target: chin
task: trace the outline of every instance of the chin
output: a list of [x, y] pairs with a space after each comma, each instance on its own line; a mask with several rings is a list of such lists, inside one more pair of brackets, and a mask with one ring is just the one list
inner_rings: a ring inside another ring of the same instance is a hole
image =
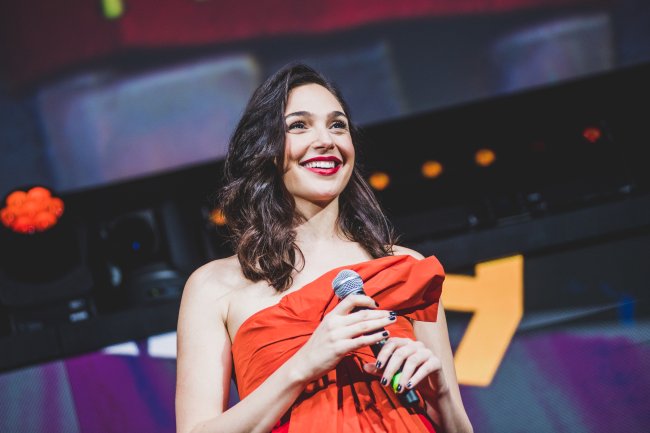
[[336, 193], [320, 194], [307, 194], [296, 197], [304, 201], [320, 205], [320, 206], [324, 206], [330, 203], [334, 200], [338, 198], [341, 192]]

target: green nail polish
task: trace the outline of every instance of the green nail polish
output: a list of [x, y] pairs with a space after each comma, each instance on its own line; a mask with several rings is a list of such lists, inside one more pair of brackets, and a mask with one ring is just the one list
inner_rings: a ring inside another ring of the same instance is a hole
[[[401, 372], [394, 375], [391, 381], [391, 386], [393, 389], [396, 394], [398, 392], [399, 380], [401, 376]], [[400, 388], [401, 390], [401, 385]]]

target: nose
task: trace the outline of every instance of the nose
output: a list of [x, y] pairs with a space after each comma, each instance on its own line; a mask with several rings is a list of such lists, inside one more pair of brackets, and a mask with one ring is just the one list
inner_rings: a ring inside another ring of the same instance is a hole
[[334, 141], [332, 135], [329, 130], [326, 126], [324, 126], [315, 128], [316, 132], [316, 136], [315, 139], [314, 144], [316, 148], [330, 148], [334, 147]]

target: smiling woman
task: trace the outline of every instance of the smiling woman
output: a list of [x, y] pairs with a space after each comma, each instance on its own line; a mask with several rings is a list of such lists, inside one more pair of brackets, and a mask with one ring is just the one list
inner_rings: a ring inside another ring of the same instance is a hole
[[[440, 295], [444, 272], [436, 257], [424, 258], [416, 252], [394, 245], [392, 229], [355, 164], [355, 131], [347, 106], [337, 89], [316, 71], [304, 65], [290, 65], [271, 77], [255, 91], [231, 140], [225, 167], [227, 183], [220, 197], [237, 255], [208, 263], [192, 273], [184, 289], [179, 316], [176, 410], [177, 432], [394, 432], [471, 431], [458, 388]], [[346, 267], [360, 275], [368, 295], [351, 295], [339, 302], [332, 290], [332, 280]], [[228, 408], [229, 385], [234, 370], [240, 401]], [[407, 390], [416, 392], [419, 398], [407, 402], [401, 397]]]
[[[296, 243], [295, 227], [323, 209], [338, 217], [338, 229], [345, 238], [357, 242], [374, 258], [390, 255], [395, 236], [374, 195], [355, 164], [355, 145], [358, 133], [352, 122], [348, 107], [337, 88], [316, 71], [304, 65], [290, 65], [269, 78], [254, 93], [232, 137], [225, 167], [226, 186], [221, 193], [222, 207], [227, 220], [243, 275], [253, 281], [266, 280], [279, 291], [284, 291], [292, 284], [293, 274], [304, 263], [303, 250]], [[314, 158], [334, 160], [334, 169], [320, 165]]]
[[347, 118], [338, 100], [325, 88], [317, 84], [306, 84], [296, 88], [290, 93], [287, 104], [285, 117], [287, 125], [283, 179], [285, 186], [296, 202], [296, 209], [303, 215], [312, 212], [306, 208], [312, 203], [322, 206], [332, 201], [343, 191], [349, 180], [353, 170], [355, 158], [355, 152], [348, 126]]

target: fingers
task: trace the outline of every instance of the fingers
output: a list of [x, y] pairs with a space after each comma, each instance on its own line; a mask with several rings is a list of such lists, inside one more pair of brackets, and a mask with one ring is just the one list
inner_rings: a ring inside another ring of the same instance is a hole
[[364, 371], [367, 373], [375, 375], [380, 375], [381, 371], [377, 368], [375, 363], [365, 363], [363, 366]]
[[[361, 335], [383, 330], [384, 327], [388, 326], [396, 321], [396, 317], [395, 315], [385, 311], [377, 311], [365, 310], [357, 313], [353, 313], [350, 315], [359, 315], [353, 318], [347, 317], [341, 319], [340, 323], [341, 327], [337, 331], [338, 338], [353, 338]], [[346, 325], [346, 322], [352, 322], [350, 323]]]
[[[402, 387], [400, 391], [411, 389], [428, 376], [441, 369], [441, 364], [438, 358], [434, 357], [427, 360], [417, 368], [413, 374], [409, 376], [406, 372], [403, 372], [402, 376], [399, 381], [399, 386]], [[406, 369], [406, 365], [404, 370]]]
[[340, 315], [346, 315], [352, 312], [353, 309], [358, 307], [374, 309], [378, 307], [378, 304], [371, 298], [367, 296], [363, 295], [349, 295], [342, 300], [331, 312]]
[[403, 392], [414, 387], [429, 375], [441, 369], [441, 365], [440, 360], [421, 342], [407, 339], [391, 338], [385, 344], [377, 358], [377, 365], [374, 367], [384, 371], [380, 371], [382, 377], [380, 380], [383, 385], [389, 385], [393, 381], [393, 377], [400, 372], [393, 385], [397, 392]]
[[[390, 384], [393, 377], [402, 366], [407, 358], [416, 352], [416, 348], [411, 344], [406, 344], [394, 350], [384, 366], [384, 370], [382, 375], [381, 384]], [[402, 386], [406, 386], [405, 382]]]
[[349, 352], [367, 346], [377, 343], [385, 339], [390, 335], [389, 331], [383, 330], [370, 334], [358, 336], [358, 337], [345, 340], [340, 340], [347, 342], [346, 352]]

